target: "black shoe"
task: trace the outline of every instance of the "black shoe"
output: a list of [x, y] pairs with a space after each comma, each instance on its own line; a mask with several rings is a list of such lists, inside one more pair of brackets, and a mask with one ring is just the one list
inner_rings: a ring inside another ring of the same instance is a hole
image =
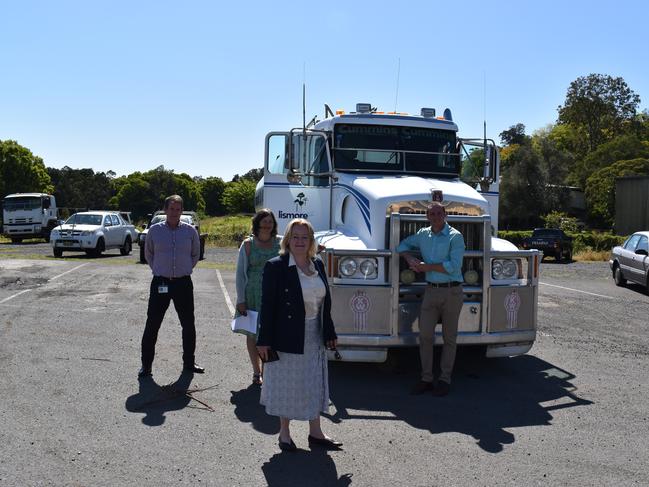
[[447, 382], [440, 380], [437, 384], [432, 392], [432, 396], [440, 397], [448, 395], [450, 391], [450, 386]]
[[297, 446], [295, 444], [292, 439], [288, 442], [283, 442], [280, 438], [278, 442], [278, 443], [281, 450], [283, 451], [290, 452], [294, 452], [297, 450]]
[[433, 382], [420, 381], [410, 390], [410, 395], [420, 395], [426, 392], [434, 390], [433, 389]]
[[202, 374], [205, 373], [205, 368], [202, 367], [197, 364], [188, 364], [183, 367], [184, 372], [185, 370], [189, 372]]
[[149, 368], [145, 367], [143, 367], [139, 370], [138, 374], [138, 378], [143, 378], [152, 376], [152, 371], [150, 367]]
[[309, 434], [308, 439], [309, 446], [318, 446], [323, 447], [329, 449], [333, 449], [337, 450], [341, 448], [343, 444], [342, 442], [327, 438], [317, 438], [310, 435]]

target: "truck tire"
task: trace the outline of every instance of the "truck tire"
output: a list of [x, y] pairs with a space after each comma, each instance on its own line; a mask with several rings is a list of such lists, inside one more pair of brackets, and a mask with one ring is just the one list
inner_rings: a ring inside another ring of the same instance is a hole
[[143, 245], [140, 245], [140, 256], [139, 260], [141, 262], [139, 263], [146, 264], [146, 261], [144, 247]]
[[11, 240], [12, 243], [22, 243], [22, 240], [24, 239], [16, 237], [12, 237]]
[[100, 237], [97, 242], [95, 249], [92, 250], [92, 256], [97, 257], [101, 256], [102, 252], [104, 252], [105, 248], [105, 246], [104, 239]]
[[204, 258], [205, 244], [205, 240], [201, 240], [200, 243], [200, 247], [199, 260], [203, 260]]
[[613, 273], [614, 280], [616, 285], [619, 286], [624, 286], [627, 282], [623, 275], [623, 274], [617, 262], [614, 266]]
[[568, 249], [566, 254], [565, 261], [566, 263], [570, 263], [573, 261], [572, 254], [572, 250], [570, 249]]
[[63, 254], [63, 252], [61, 249], [55, 248], [53, 250], [53, 254], [55, 258], [61, 258]]
[[130, 236], [127, 236], [124, 244], [120, 249], [120, 254], [123, 256], [129, 255], [131, 253], [132, 249], [132, 244]]

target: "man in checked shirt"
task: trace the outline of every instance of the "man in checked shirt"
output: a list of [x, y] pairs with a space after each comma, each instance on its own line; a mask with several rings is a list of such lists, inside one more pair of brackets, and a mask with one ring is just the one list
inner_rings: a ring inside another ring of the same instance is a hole
[[154, 276], [151, 282], [146, 324], [142, 340], [142, 367], [137, 375], [141, 378], [151, 376], [156, 343], [159, 329], [172, 299], [182, 327], [183, 355], [184, 370], [193, 373], [204, 373], [204, 368], [196, 364], [194, 356], [196, 340], [193, 287], [191, 278], [192, 270], [199, 260], [200, 250], [199, 235], [194, 227], [180, 220], [183, 209], [183, 199], [176, 194], [165, 198], [164, 209], [166, 220], [150, 227], [145, 243], [145, 256]]

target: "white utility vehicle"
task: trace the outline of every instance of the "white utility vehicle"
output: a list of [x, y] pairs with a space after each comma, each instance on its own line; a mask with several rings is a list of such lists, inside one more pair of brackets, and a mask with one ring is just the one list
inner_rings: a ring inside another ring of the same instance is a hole
[[50, 240], [55, 257], [61, 257], [64, 251], [84, 251], [89, 255], [98, 256], [104, 251], [110, 249], [119, 249], [122, 255], [130, 255], [133, 243], [137, 239], [138, 233], [132, 224], [127, 223], [117, 211], [91, 211], [76, 213], [70, 216], [64, 223], [52, 230]]
[[[326, 119], [286, 132], [271, 132], [266, 137], [264, 176], [256, 186], [255, 208], [270, 207], [277, 216], [280, 234], [292, 218], [307, 218], [315, 228], [318, 242], [327, 248], [322, 255], [328, 273], [332, 296], [332, 315], [339, 338], [339, 348], [344, 361], [385, 361], [389, 348], [416, 345], [418, 341], [420, 304], [426, 284], [423, 274], [414, 274], [394, 250], [401, 240], [428, 225], [425, 214], [426, 206], [433, 199], [446, 205], [449, 223], [463, 233], [466, 245], [463, 267], [465, 301], [460, 317], [458, 345], [484, 345], [488, 357], [507, 356], [527, 353], [536, 338], [539, 251], [520, 251], [511, 243], [495, 237], [497, 225], [499, 168], [498, 151], [493, 141], [481, 139], [462, 140], [456, 136], [458, 128], [447, 108], [442, 116], [435, 116], [435, 109], [423, 108], [420, 115], [378, 112], [368, 104], [358, 104], [355, 112], [334, 114], [326, 107]], [[479, 177], [463, 181], [461, 176], [480, 166]], [[442, 343], [441, 331], [438, 326], [436, 343]]]
[[16, 244], [27, 238], [43, 238], [49, 242], [50, 231], [58, 224], [58, 213], [55, 196], [42, 193], [14, 193], [6, 196], [2, 201], [3, 211], [3, 235], [9, 238]]

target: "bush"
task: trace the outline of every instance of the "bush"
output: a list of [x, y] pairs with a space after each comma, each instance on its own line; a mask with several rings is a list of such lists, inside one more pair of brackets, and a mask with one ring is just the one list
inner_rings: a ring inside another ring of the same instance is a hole
[[558, 228], [566, 232], [577, 232], [578, 228], [577, 219], [573, 217], [569, 217], [565, 212], [554, 211], [540, 218], [544, 221], [544, 226], [547, 228]]
[[[615, 235], [611, 233], [588, 231], [580, 232], [566, 232], [568, 236], [573, 237], [573, 253], [585, 251], [609, 251], [615, 246], [620, 245], [625, 241], [627, 237]], [[528, 230], [526, 231], [498, 231], [498, 237], [509, 241], [518, 247], [522, 247], [523, 238], [531, 237], [532, 231]]]

